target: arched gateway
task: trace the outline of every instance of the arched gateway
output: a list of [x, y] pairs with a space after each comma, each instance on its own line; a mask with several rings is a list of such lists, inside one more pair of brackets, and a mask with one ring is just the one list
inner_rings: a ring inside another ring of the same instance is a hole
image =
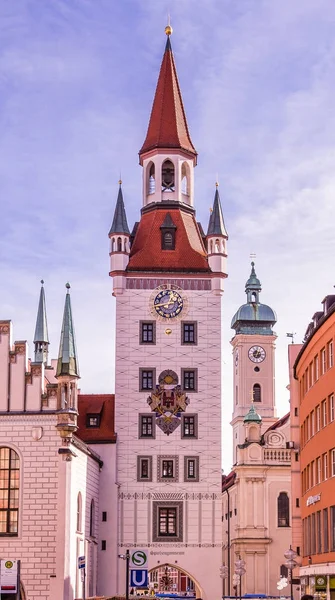
[[178, 565], [165, 563], [149, 571], [149, 587], [159, 593], [166, 593], [170, 592], [174, 593], [187, 594], [188, 597], [202, 598], [202, 589], [198, 581], [193, 576]]

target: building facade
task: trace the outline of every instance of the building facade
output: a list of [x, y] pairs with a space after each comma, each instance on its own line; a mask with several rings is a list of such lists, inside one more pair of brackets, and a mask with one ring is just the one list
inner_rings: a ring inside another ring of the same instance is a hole
[[[167, 28], [167, 39], [146, 137], [139, 154], [143, 173], [143, 198], [140, 220], [129, 233], [121, 185], [110, 232], [110, 271], [116, 303], [116, 355], [115, 424], [117, 432], [118, 530], [118, 546], [120, 554], [131, 548], [149, 548], [149, 568], [153, 582], [163, 569], [189, 579], [198, 596], [208, 600], [220, 596], [221, 534], [221, 302], [226, 273], [227, 237], [217, 187], [206, 236], [197, 220], [194, 207], [194, 170], [198, 158], [189, 134], [170, 42], [171, 29]], [[124, 591], [125, 574], [119, 566], [118, 591]]]
[[322, 598], [335, 597], [335, 448], [334, 351], [335, 319], [335, 295], [329, 295], [323, 301], [323, 310], [315, 313], [307, 329], [304, 343], [299, 352], [294, 364], [294, 373], [296, 384], [294, 388], [295, 398], [294, 403], [298, 410], [300, 429], [301, 508], [302, 530], [302, 565], [300, 569], [301, 582], [303, 590]]
[[237, 582], [234, 576], [235, 562], [240, 558], [245, 561], [246, 574], [241, 579], [241, 593], [278, 595], [277, 584], [281, 576], [287, 576], [284, 554], [291, 544], [290, 477], [291, 451], [288, 447], [290, 439], [289, 413], [279, 420], [276, 416], [275, 397], [275, 334], [272, 328], [276, 322], [276, 315], [270, 307], [260, 303], [261, 285], [252, 262], [251, 273], [245, 287], [247, 302], [239, 308], [232, 320], [232, 328], [236, 331], [232, 340], [234, 372], [234, 401], [232, 418], [234, 462], [233, 471], [223, 479], [223, 564], [228, 568], [224, 582], [225, 595], [235, 595]]

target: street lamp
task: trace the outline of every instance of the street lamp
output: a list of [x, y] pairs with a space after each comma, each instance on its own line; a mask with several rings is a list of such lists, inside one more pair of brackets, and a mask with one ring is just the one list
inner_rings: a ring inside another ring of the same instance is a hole
[[126, 561], [126, 600], [129, 600], [129, 568], [130, 554], [128, 549], [127, 548], [126, 554], [119, 554], [118, 557]]
[[287, 560], [286, 559], [285, 565], [288, 569], [290, 572], [290, 592], [291, 600], [293, 600], [293, 589], [292, 572], [294, 568], [299, 564], [296, 560], [297, 554], [292, 548], [290, 544], [290, 548], [285, 553], [284, 551], [284, 556]]
[[244, 560], [241, 560], [241, 559], [240, 555], [239, 558], [236, 562], [235, 560], [235, 575], [239, 576], [239, 596], [240, 600], [241, 600], [241, 578], [246, 572], [245, 564], [246, 566], [246, 564]]

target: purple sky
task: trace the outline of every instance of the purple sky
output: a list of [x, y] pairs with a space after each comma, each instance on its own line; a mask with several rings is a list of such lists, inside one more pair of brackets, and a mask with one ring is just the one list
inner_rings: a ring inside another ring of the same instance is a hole
[[0, 202], [1, 210], [0, 273], [2, 285], [0, 318], [14, 320], [14, 339], [28, 339], [32, 348], [40, 279], [45, 280], [52, 357], [57, 355], [66, 282], [70, 280], [82, 378], [81, 387], [86, 393], [114, 391], [114, 301], [108, 276], [108, 234], [121, 171], [129, 226], [138, 218], [142, 202], [141, 175], [137, 154], [145, 135], [165, 41], [164, 28], [169, 10], [174, 33], [171, 39], [193, 144], [199, 153], [195, 199], [198, 218], [206, 228], [218, 173], [221, 197], [229, 239], [229, 276], [224, 297], [224, 383], [225, 455], [230, 455], [230, 420], [232, 405], [230, 327], [231, 316], [245, 300], [244, 285], [250, 271], [250, 252], [256, 253], [256, 271], [263, 284], [261, 299], [277, 311], [277, 400], [279, 416], [288, 411], [287, 332], [296, 331], [296, 341], [301, 341], [309, 321], [324, 296], [333, 292], [335, 198], [335, 113], [334, 109], [335, 7], [333, 0], [104, 0], [19, 0], [0, 3]]

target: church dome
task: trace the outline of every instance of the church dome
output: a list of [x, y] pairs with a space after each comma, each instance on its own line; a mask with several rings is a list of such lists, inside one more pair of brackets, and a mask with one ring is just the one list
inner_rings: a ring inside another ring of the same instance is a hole
[[246, 283], [245, 290], [248, 302], [239, 307], [232, 320], [231, 327], [238, 333], [255, 334], [272, 335], [272, 326], [276, 323], [277, 319], [276, 314], [272, 308], [259, 302], [259, 294], [261, 291], [261, 283], [256, 274], [254, 267], [253, 261], [250, 266], [252, 267], [250, 276]]
[[252, 422], [261, 423], [262, 419], [260, 415], [256, 412], [253, 403], [244, 419], [244, 423]]

